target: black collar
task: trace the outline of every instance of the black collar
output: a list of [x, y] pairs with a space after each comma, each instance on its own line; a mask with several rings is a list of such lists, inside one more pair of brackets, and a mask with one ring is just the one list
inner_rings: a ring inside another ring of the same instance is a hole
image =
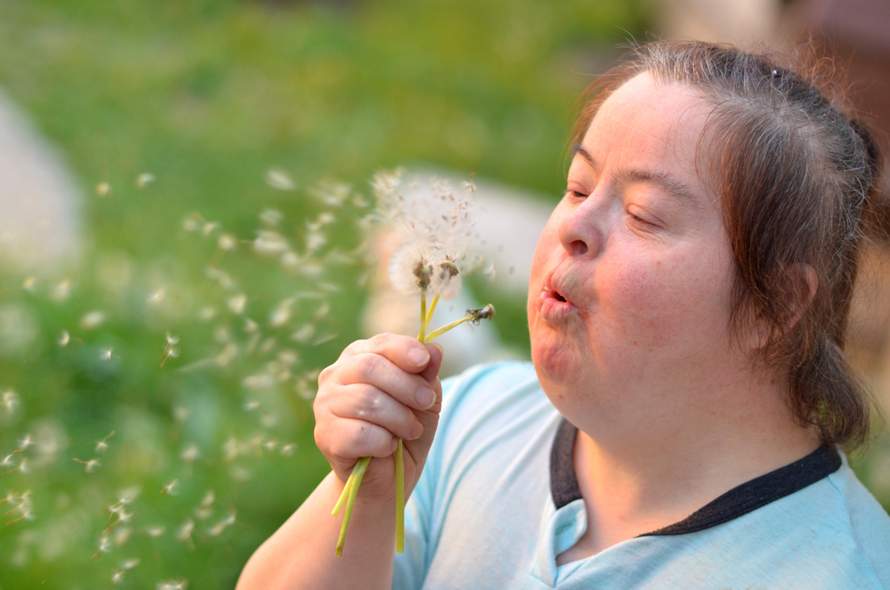
[[[742, 484], [721, 495], [681, 521], [638, 536], [685, 534], [702, 530], [731, 520], [797, 491], [823, 478], [838, 469], [843, 463], [834, 445], [823, 445], [807, 456]], [[576, 427], [563, 417], [553, 440], [550, 459], [550, 473], [551, 493], [556, 509], [582, 497], [574, 469], [574, 443], [578, 432]]]

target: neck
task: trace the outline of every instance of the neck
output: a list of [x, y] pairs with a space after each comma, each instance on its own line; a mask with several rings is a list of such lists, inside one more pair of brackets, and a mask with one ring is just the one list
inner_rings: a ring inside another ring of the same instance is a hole
[[[593, 512], [623, 523], [668, 520], [665, 525], [680, 519], [733, 487], [801, 458], [819, 447], [818, 435], [813, 431], [796, 425], [784, 402], [786, 383], [775, 380], [750, 378], [727, 384], [711, 384], [697, 391], [690, 391], [680, 399], [665, 394], [660, 400], [671, 399], [670, 408], [683, 408], [681, 413], [652, 405], [647, 409], [599, 421], [594, 420], [575, 422], [579, 429], [575, 450], [575, 467], [582, 493]], [[719, 397], [705, 391], [720, 391]]]

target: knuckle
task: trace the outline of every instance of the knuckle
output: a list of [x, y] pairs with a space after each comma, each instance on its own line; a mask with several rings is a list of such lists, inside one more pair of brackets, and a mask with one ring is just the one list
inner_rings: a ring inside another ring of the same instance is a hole
[[363, 388], [356, 397], [356, 413], [358, 417], [363, 418], [373, 417], [379, 414], [383, 401], [379, 392], [373, 388]]
[[382, 368], [382, 362], [379, 356], [375, 354], [363, 354], [358, 360], [358, 367], [357, 367], [360, 378], [365, 382], [369, 382], [378, 375]]
[[334, 372], [335, 372], [337, 367], [337, 363], [334, 363], [325, 367], [319, 372], [317, 380], [319, 386], [323, 385], [325, 381], [329, 380]]

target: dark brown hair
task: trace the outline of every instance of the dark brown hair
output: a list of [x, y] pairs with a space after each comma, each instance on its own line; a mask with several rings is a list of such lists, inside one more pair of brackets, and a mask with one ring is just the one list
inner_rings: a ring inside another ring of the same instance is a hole
[[[582, 105], [568, 144], [579, 144], [599, 107], [612, 91], [637, 74], [647, 72], [661, 83], [683, 83], [697, 89], [712, 107], [699, 148], [709, 173], [702, 176], [719, 197], [736, 266], [730, 322], [731, 333], [737, 336], [755, 319], [769, 327], [768, 341], [753, 361], [787, 370], [790, 384], [787, 402], [799, 425], [816, 425], [824, 443], [839, 445], [851, 453], [868, 440], [871, 408], [869, 396], [844, 359], [844, 340], [860, 247], [865, 235], [863, 218], [874, 199], [881, 157], [868, 129], [845, 113], [838, 99], [829, 100], [816, 81], [816, 70], [781, 64], [778, 58], [745, 52], [731, 46], [697, 42], [656, 42], [636, 47], [630, 57], [592, 82], [582, 96]], [[808, 266], [815, 272], [819, 284], [810, 301], [803, 270]]]

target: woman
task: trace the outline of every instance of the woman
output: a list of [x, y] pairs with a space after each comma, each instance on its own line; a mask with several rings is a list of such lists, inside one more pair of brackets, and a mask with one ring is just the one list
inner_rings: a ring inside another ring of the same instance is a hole
[[[841, 350], [864, 215], [878, 168], [878, 153], [866, 130], [845, 116], [799, 75], [764, 58], [728, 47], [697, 43], [650, 44], [597, 82], [576, 123], [567, 187], [537, 244], [529, 286], [528, 316], [533, 362], [478, 366], [440, 386], [437, 376], [442, 351], [407, 337], [384, 335], [353, 343], [319, 376], [314, 439], [334, 469], [292, 517], [256, 552], [245, 568], [238, 587], [385, 588], [880, 588], [890, 586], [890, 518], [851, 472], [845, 455], [866, 441], [870, 421], [867, 400], [848, 370]], [[393, 462], [373, 460], [360, 491], [343, 557], [333, 556], [339, 522], [329, 514], [358, 456], [390, 457], [397, 437], [406, 438], [407, 550], [393, 559]]]

